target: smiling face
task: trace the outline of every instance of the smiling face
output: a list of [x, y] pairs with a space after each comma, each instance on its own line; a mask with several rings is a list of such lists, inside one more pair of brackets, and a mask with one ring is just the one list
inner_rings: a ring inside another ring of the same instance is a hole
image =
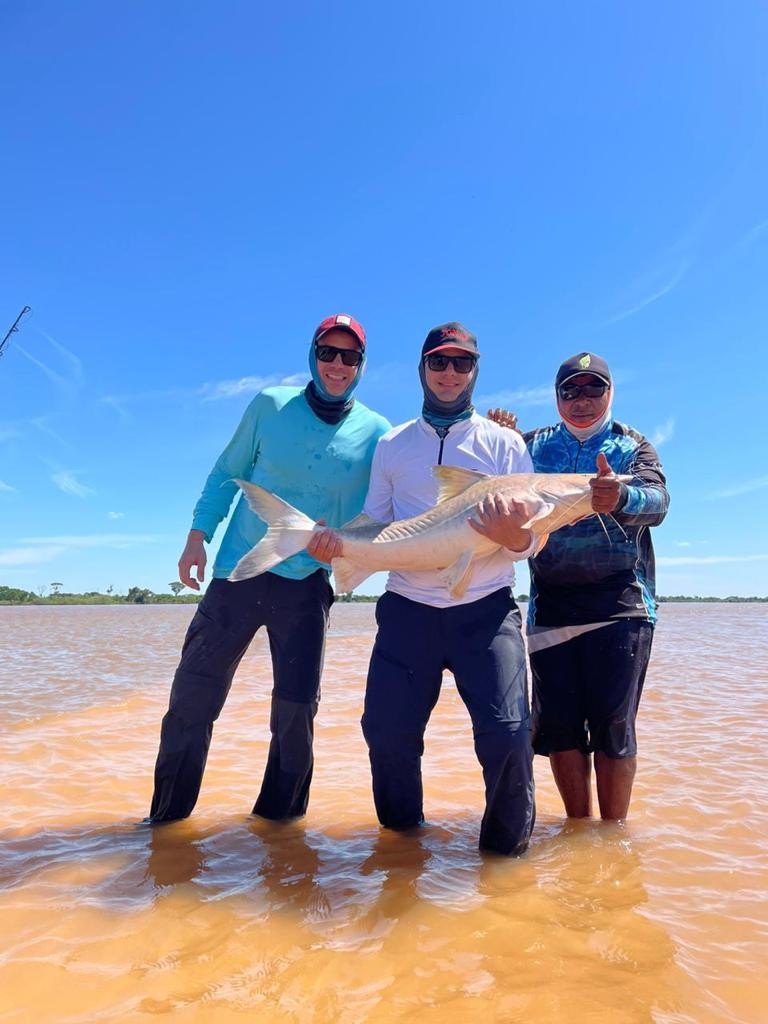
[[[355, 366], [349, 367], [343, 364], [338, 354], [333, 362], [327, 363], [316, 360], [317, 370], [324, 388], [328, 394], [334, 397], [342, 395], [351, 385], [359, 368]], [[340, 330], [329, 330], [321, 336], [317, 344], [330, 346], [334, 348], [360, 352], [361, 348], [357, 341], [348, 331]]]
[[[457, 399], [473, 379], [472, 374], [462, 374], [457, 372], [452, 363], [449, 362], [444, 370], [439, 371], [431, 370], [426, 363], [424, 369], [426, 384], [429, 389], [439, 401], [449, 403]], [[449, 356], [467, 356], [467, 351], [457, 347], [441, 348], [439, 354]]]
[[[608, 387], [602, 396], [594, 397], [588, 397], [583, 394], [570, 401], [562, 399], [558, 393], [557, 403], [559, 412], [563, 419], [577, 427], [588, 427], [595, 423], [602, 418], [611, 403], [612, 395], [612, 388]], [[568, 379], [567, 385], [605, 384], [604, 380], [589, 373], [584, 373]]]

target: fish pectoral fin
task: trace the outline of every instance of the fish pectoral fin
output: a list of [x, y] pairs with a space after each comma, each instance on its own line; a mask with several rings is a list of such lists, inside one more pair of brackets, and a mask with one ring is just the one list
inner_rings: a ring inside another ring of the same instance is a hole
[[372, 574], [371, 570], [356, 565], [344, 556], [332, 559], [331, 564], [334, 580], [336, 594], [347, 594], [351, 592]]
[[443, 582], [451, 597], [457, 599], [463, 597], [471, 580], [473, 566], [474, 552], [469, 550], [462, 553], [457, 560], [443, 571], [442, 576]]
[[439, 488], [436, 504], [439, 504], [456, 496], [476, 484], [490, 477], [486, 474], [453, 466], [439, 465], [432, 467], [432, 474], [438, 480]]
[[539, 520], [544, 519], [554, 511], [556, 506], [552, 503], [548, 502], [540, 502], [535, 510], [528, 520], [522, 527], [523, 529], [527, 529], [531, 528], [533, 524]]
[[549, 533], [544, 533], [539, 536], [535, 549], [530, 557], [536, 557], [543, 549], [546, 545], [549, 538]]

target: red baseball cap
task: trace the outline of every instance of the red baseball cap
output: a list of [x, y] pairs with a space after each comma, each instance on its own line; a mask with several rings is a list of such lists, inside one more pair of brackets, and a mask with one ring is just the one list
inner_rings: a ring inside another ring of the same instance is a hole
[[319, 325], [315, 331], [313, 337], [313, 342], [317, 342], [326, 333], [332, 330], [344, 330], [353, 335], [360, 345], [362, 350], [365, 350], [366, 344], [366, 336], [365, 331], [361, 324], [348, 314], [340, 313], [325, 318]]

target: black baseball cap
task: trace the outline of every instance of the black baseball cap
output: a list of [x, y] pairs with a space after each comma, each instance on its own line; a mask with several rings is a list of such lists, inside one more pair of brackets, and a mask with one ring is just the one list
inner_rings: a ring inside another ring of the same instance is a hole
[[422, 349], [422, 358], [431, 353], [450, 348], [458, 348], [478, 358], [477, 338], [459, 322], [450, 322], [437, 326], [430, 330], [424, 342]]
[[592, 353], [582, 352], [568, 358], [562, 363], [557, 372], [555, 384], [556, 388], [573, 377], [583, 374], [590, 374], [599, 378], [609, 385], [612, 385], [612, 379], [607, 363], [603, 358]]

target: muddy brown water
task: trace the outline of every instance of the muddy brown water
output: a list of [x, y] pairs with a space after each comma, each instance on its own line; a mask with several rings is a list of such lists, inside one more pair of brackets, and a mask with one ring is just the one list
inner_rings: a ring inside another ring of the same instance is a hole
[[248, 1020], [305, 1024], [553, 1022], [671, 1022], [768, 1022], [768, 757], [764, 737], [768, 713], [768, 605], [663, 605], [639, 723], [640, 761], [631, 819], [624, 825], [565, 822], [545, 759], [536, 758], [538, 817], [530, 852], [521, 860], [482, 857], [475, 848], [483, 798], [468, 720], [449, 675], [429, 728], [424, 768], [428, 825], [417, 838], [380, 832], [370, 798], [367, 758], [359, 727], [365, 671], [373, 636], [373, 605], [339, 605], [333, 611], [316, 742], [316, 771], [309, 814], [299, 823], [273, 826], [248, 815], [261, 779], [266, 749], [270, 677], [266, 639], [258, 637], [244, 661], [216, 730], [199, 805], [189, 821], [153, 830], [136, 826], [148, 808], [159, 724], [191, 606], [0, 607], [0, 733], [4, 752], [0, 812], [0, 1021], [71, 1023], [109, 1021], [239, 1022]]

